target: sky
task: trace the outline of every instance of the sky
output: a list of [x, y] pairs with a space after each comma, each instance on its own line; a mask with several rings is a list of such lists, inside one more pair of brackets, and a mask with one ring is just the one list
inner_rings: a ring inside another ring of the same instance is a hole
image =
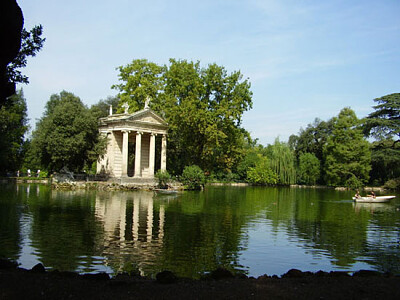
[[46, 40], [42, 50], [34, 57], [28, 59], [28, 66], [21, 71], [29, 77], [30, 84], [22, 86], [28, 105], [28, 115], [32, 129], [43, 113], [45, 105], [51, 95], [65, 90], [73, 93], [89, 106], [118, 93], [110, 87], [118, 82], [117, 67], [127, 65], [135, 59], [145, 59], [158, 64], [167, 64], [170, 58], [200, 61], [202, 67], [215, 63], [224, 67], [228, 72], [239, 71], [250, 81], [253, 94], [253, 108], [244, 113], [242, 126], [264, 145], [273, 143], [276, 138], [285, 141], [318, 118], [326, 120], [337, 115], [343, 107], [351, 107], [360, 119], [373, 111], [374, 99], [388, 94], [400, 92], [400, 0], [325, 0], [204, 0], [200, 1], [158, 0], [115, 0], [111, 1], [77, 0], [62, 1], [58, 0], [17, 0], [24, 14], [25, 28], [29, 30], [35, 25], [42, 24]]

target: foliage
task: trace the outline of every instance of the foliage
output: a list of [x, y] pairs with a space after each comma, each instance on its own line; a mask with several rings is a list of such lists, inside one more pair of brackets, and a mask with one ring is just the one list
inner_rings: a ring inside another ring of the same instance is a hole
[[269, 164], [271, 168], [278, 176], [278, 183], [284, 185], [293, 184], [296, 182], [296, 178], [295, 157], [294, 153], [288, 145], [288, 143], [280, 142], [278, 138], [273, 145], [268, 145], [267, 150], [267, 156], [269, 159]]
[[372, 144], [372, 165], [371, 180], [372, 180], [381, 184], [390, 179], [400, 177], [400, 147], [398, 144], [400, 136], [400, 93], [393, 93], [373, 100], [378, 103], [378, 104], [373, 107], [375, 111], [369, 114], [367, 118], [364, 120], [363, 129], [365, 135], [373, 137], [378, 140]]
[[202, 189], [205, 183], [205, 176], [203, 171], [199, 166], [195, 165], [190, 165], [192, 166], [187, 166], [185, 167], [181, 176], [180, 179], [187, 189], [191, 190], [195, 190]]
[[39, 157], [42, 166], [49, 171], [58, 171], [65, 166], [72, 171], [81, 171], [85, 166], [91, 166], [103, 152], [105, 147], [105, 139], [100, 138], [97, 127], [97, 117], [82, 103], [80, 99], [71, 93], [63, 91], [59, 94], [53, 94], [47, 103], [45, 111], [42, 117], [37, 124], [32, 139], [31, 150], [35, 156]]
[[387, 180], [400, 177], [400, 145], [392, 140], [384, 140], [372, 143], [371, 151], [371, 159], [372, 169], [370, 173], [371, 181], [375, 182], [379, 184], [384, 184]]
[[320, 161], [323, 161], [323, 149], [329, 136], [331, 135], [332, 131], [332, 120], [327, 121], [323, 121], [317, 118], [316, 118], [312, 124], [307, 125], [306, 129], [300, 129], [299, 135], [296, 139], [295, 136], [289, 138], [290, 143], [289, 144], [294, 146], [296, 153], [296, 157], [299, 158], [302, 153], [311, 153], [315, 155]]
[[253, 167], [249, 167], [247, 171], [247, 177], [246, 181], [253, 184], [262, 185], [273, 185], [277, 184], [279, 179], [277, 174], [269, 167], [268, 159], [265, 157], [260, 156], [259, 159], [259, 163]]
[[99, 118], [106, 117], [109, 115], [110, 107], [111, 105], [114, 113], [115, 112], [118, 106], [119, 102], [119, 98], [114, 96], [110, 96], [105, 100], [101, 100], [96, 104], [92, 105], [90, 109], [91, 109], [92, 113], [96, 115]]
[[250, 167], [254, 167], [259, 163], [262, 157], [266, 155], [265, 149], [261, 144], [257, 144], [257, 140], [252, 140], [249, 135], [246, 139], [244, 144], [243, 155], [242, 159], [239, 162], [236, 168], [236, 172], [241, 180], [247, 180], [247, 173]]
[[31, 56], [34, 57], [41, 49], [46, 38], [42, 38], [43, 29], [42, 25], [37, 25], [28, 31], [24, 28], [21, 33], [21, 48], [18, 54], [11, 63], [7, 66], [6, 73], [7, 78], [10, 82], [19, 83], [29, 83], [27, 76], [23, 75], [18, 69], [21, 68], [26, 67], [27, 63], [27, 57]]
[[311, 185], [315, 185], [320, 176], [320, 162], [316, 156], [312, 153], [302, 153], [299, 158], [298, 175], [298, 182], [304, 184]]
[[365, 121], [364, 126], [364, 133], [369, 136], [372, 136], [379, 140], [388, 140], [393, 139], [398, 143], [400, 136], [400, 93], [393, 93], [373, 100], [379, 104], [373, 107], [375, 111], [369, 114]]
[[199, 62], [171, 59], [169, 65], [160, 66], [146, 60], [135, 60], [130, 64], [124, 67], [119, 67], [119, 78], [122, 83], [112, 87], [119, 90], [120, 106], [127, 101], [132, 112], [143, 108], [146, 97], [151, 97], [150, 107], [156, 112], [165, 118], [169, 125], [168, 146], [168, 165], [173, 166], [171, 171], [178, 175], [186, 165], [197, 164], [209, 173], [215, 173], [222, 170], [227, 173], [233, 170], [243, 155], [244, 137], [247, 133], [240, 127], [242, 114], [252, 107], [250, 84], [247, 80], [242, 80], [242, 74], [236, 71], [229, 74], [224, 68], [213, 63], [206, 68], [201, 68]]
[[345, 186], [351, 189], [358, 189], [360, 188], [365, 184], [353, 174], [351, 174], [351, 175], [346, 181], [344, 185]]
[[364, 184], [368, 181], [370, 168], [371, 156], [368, 142], [363, 139], [362, 131], [359, 126], [360, 123], [352, 109], [348, 108], [342, 109], [337, 118], [333, 118], [333, 127], [332, 134], [328, 137], [327, 142], [324, 148], [326, 179], [326, 184], [333, 186], [343, 186], [355, 181], [353, 177]]
[[385, 181], [384, 188], [386, 189], [399, 190], [400, 188], [400, 176], [399, 178], [391, 179], [386, 182]]
[[12, 96], [11, 96], [7, 102], [2, 106], [0, 108], [0, 171], [3, 175], [6, 171], [15, 171], [21, 167], [22, 160], [26, 147], [25, 148], [24, 136], [28, 129], [27, 108], [26, 101], [22, 89]]
[[158, 170], [155, 175], [155, 177], [158, 181], [158, 186], [161, 188], [167, 188], [169, 183], [171, 179], [171, 175], [165, 170]]

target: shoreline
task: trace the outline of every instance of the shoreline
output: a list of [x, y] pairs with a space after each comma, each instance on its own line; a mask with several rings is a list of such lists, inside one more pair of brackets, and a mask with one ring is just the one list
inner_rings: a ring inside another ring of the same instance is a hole
[[43, 265], [39, 264], [29, 270], [19, 268], [14, 262], [0, 259], [0, 298], [5, 299], [107, 299], [117, 298], [126, 299], [194, 299], [212, 298], [223, 299], [295, 299], [400, 299], [400, 277], [388, 273], [384, 274], [376, 271], [361, 270], [351, 275], [346, 272], [333, 271], [328, 273], [320, 271], [315, 273], [291, 269], [280, 277], [263, 275], [256, 278], [243, 275], [235, 276], [227, 270], [221, 268], [210, 273], [199, 280], [179, 278], [169, 271], [164, 271], [157, 274], [155, 279], [146, 278], [137, 275], [121, 274], [111, 277], [107, 273], [87, 274], [80, 274], [73, 272], [46, 271]]
[[[157, 184], [153, 184], [145, 183], [141, 184], [133, 183], [119, 183], [115, 181], [80, 181], [56, 182], [50, 178], [44, 178], [38, 179], [34, 178], [30, 179], [25, 178], [21, 179], [14, 177], [10, 178], [4, 178], [0, 179], [0, 183], [4, 183], [13, 182], [17, 184], [26, 183], [43, 184], [50, 185], [54, 189], [67, 190], [86, 189], [91, 190], [112, 191], [147, 190], [152, 191], [157, 188]], [[312, 185], [310, 186], [306, 185], [293, 184], [284, 187], [303, 189], [333, 189], [339, 191], [350, 191], [355, 189], [344, 187], [334, 187], [318, 185]], [[260, 186], [242, 182], [210, 182], [204, 186], [222, 186], [243, 187]], [[361, 189], [368, 192], [373, 191], [381, 193], [391, 190], [380, 187], [374, 187], [366, 186]], [[180, 184], [172, 184], [171, 186], [175, 189], [180, 190], [185, 190]]]

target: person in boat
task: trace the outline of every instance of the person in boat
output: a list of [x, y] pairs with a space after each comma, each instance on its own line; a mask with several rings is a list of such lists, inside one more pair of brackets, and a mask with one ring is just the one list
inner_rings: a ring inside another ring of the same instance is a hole
[[368, 195], [366, 196], [374, 198], [375, 200], [376, 196], [375, 194], [372, 190], [371, 193]]
[[361, 196], [358, 189], [356, 191], [355, 197], [356, 199], [361, 198]]

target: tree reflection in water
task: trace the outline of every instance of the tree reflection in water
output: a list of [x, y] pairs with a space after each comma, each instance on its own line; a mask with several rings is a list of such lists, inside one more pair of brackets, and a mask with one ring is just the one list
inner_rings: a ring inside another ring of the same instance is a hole
[[136, 270], [143, 275], [151, 276], [162, 270], [168, 269], [180, 276], [197, 278], [202, 274], [221, 266], [254, 276], [266, 273], [279, 275], [294, 267], [304, 270], [354, 270], [364, 268], [400, 273], [399, 250], [400, 214], [396, 209], [399, 205], [398, 198], [388, 204], [373, 206], [360, 206], [350, 201], [352, 193], [330, 190], [247, 187], [208, 187], [204, 192], [184, 192], [175, 196], [157, 196], [151, 192], [143, 191], [128, 192], [76, 191], [55, 191], [46, 186], [30, 185], [4, 185], [0, 185], [0, 244], [0, 256], [16, 259], [28, 268], [40, 260], [47, 268], [85, 272], [105, 271], [111, 273]]

